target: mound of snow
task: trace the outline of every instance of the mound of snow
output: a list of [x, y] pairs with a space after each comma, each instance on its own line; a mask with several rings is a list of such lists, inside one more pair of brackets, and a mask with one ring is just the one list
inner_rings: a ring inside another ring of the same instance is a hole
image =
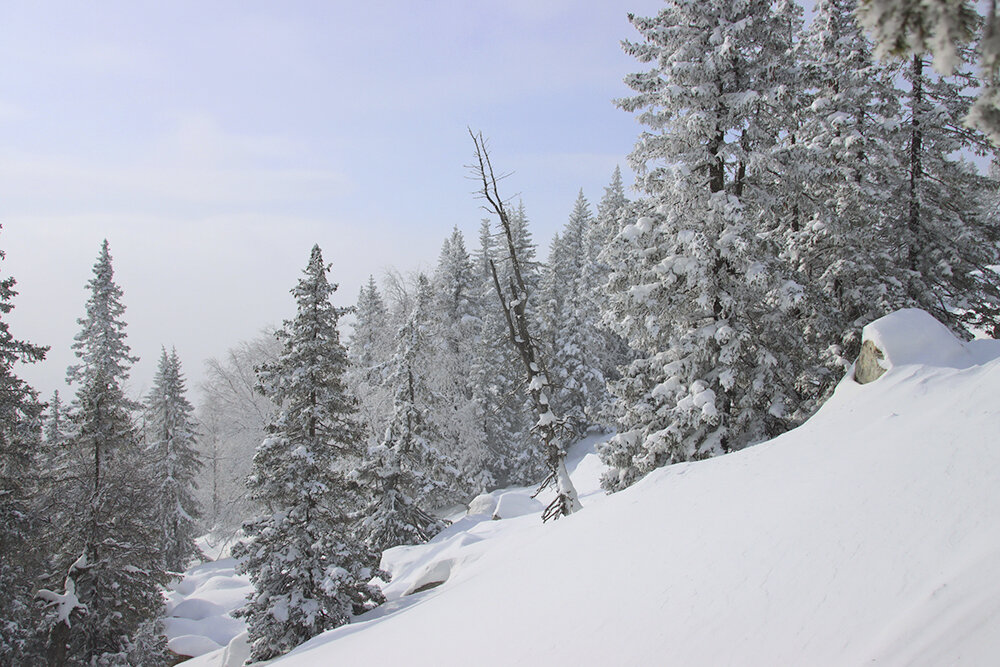
[[997, 340], [976, 340], [966, 343], [956, 338], [946, 327], [924, 311], [917, 309], [904, 309], [890, 314], [864, 327], [862, 335], [863, 341], [871, 341], [884, 355], [881, 365], [886, 369], [903, 366], [916, 365], [962, 369], [981, 364], [994, 358], [998, 354]]
[[179, 602], [170, 609], [169, 616], [193, 620], [201, 620], [225, 613], [229, 611], [219, 604], [208, 600], [197, 598], [189, 598]]
[[176, 583], [168, 594], [167, 617], [163, 620], [169, 648], [180, 655], [199, 656], [212, 652], [228, 645], [236, 636], [245, 631], [245, 623], [231, 615], [231, 611], [243, 605], [252, 587], [246, 577], [235, 575], [235, 561], [230, 558], [197, 566], [187, 571], [183, 579]]
[[541, 502], [531, 496], [516, 492], [503, 493], [499, 498], [492, 514], [492, 519], [497, 520], [514, 518], [527, 515], [540, 515], [544, 511], [545, 507]]
[[199, 656], [222, 648], [220, 645], [208, 638], [200, 635], [179, 635], [168, 640], [168, 648], [179, 656]]
[[467, 515], [472, 515], [485, 514], [492, 515], [497, 505], [497, 494], [495, 493], [484, 493], [477, 496], [468, 504]]

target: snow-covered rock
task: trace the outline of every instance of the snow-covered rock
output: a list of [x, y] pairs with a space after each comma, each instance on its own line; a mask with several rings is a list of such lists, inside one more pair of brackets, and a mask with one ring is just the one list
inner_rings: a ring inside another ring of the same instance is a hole
[[917, 309], [903, 309], [887, 315], [864, 327], [862, 334], [862, 341], [869, 341], [884, 353], [884, 360], [879, 363], [885, 369], [910, 365], [962, 369], [981, 364], [994, 359], [998, 351], [997, 341], [981, 339], [965, 342], [955, 337], [948, 328], [924, 311]]
[[481, 514], [492, 515], [497, 505], [497, 496], [493, 493], [484, 493], [477, 496], [469, 503], [467, 513], [469, 515], [476, 515]]
[[523, 493], [513, 492], [502, 494], [498, 499], [496, 506], [492, 514], [492, 519], [496, 520], [516, 518], [522, 516], [536, 514], [540, 516], [545, 509], [545, 505], [529, 495]]

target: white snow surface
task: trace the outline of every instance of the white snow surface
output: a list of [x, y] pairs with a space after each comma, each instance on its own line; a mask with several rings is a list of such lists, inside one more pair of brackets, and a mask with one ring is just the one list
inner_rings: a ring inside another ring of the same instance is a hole
[[[367, 664], [420, 665], [861, 665], [995, 664], [1000, 644], [1000, 341], [959, 342], [922, 312], [901, 311], [868, 326], [864, 334], [885, 352], [888, 371], [872, 384], [857, 385], [850, 371], [828, 403], [807, 424], [770, 442], [710, 460], [660, 469], [625, 491], [607, 497], [597, 488], [601, 469], [591, 437], [571, 450], [568, 466], [584, 507], [580, 512], [543, 526], [537, 512], [494, 522], [487, 513], [463, 516], [427, 545], [390, 549], [382, 562], [395, 578], [385, 587], [388, 603], [348, 625], [319, 636], [273, 663], [282, 667]], [[246, 643], [243, 635], [228, 647], [186, 664], [234, 666]], [[503, 493], [530, 495], [531, 489], [510, 489]]]
[[164, 621], [169, 648], [180, 655], [197, 656], [213, 652], [228, 645], [232, 640], [245, 630], [245, 622], [231, 616], [229, 612], [241, 606], [252, 589], [248, 578], [234, 573], [235, 561], [229, 557], [218, 561], [202, 564], [188, 570], [182, 580], [176, 583], [167, 595], [167, 616]]

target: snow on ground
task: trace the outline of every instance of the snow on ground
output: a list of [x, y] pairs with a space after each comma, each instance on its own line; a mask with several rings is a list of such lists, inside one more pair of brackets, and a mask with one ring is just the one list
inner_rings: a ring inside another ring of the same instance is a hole
[[[725, 665], [992, 664], [1000, 647], [1000, 342], [960, 343], [922, 312], [902, 311], [866, 327], [865, 335], [885, 352], [886, 375], [863, 387], [846, 378], [830, 401], [807, 424], [768, 443], [706, 461], [661, 469], [625, 491], [606, 497], [597, 488], [600, 470], [591, 439], [572, 450], [570, 466], [584, 505], [583, 512], [543, 526], [536, 511], [493, 522], [489, 513], [463, 517], [429, 544], [390, 550], [383, 561], [395, 578], [385, 589], [390, 602], [350, 624], [319, 636], [274, 663], [283, 667], [369, 663], [409, 665], [611, 664]], [[525, 509], [528, 490], [509, 490], [496, 496], [512, 495], [509, 505]], [[187, 664], [227, 665], [222, 650]], [[228, 665], [236, 665], [242, 651], [239, 637], [229, 649]]]
[[245, 630], [244, 622], [231, 616], [228, 612], [242, 605], [251, 588], [248, 578], [234, 573], [235, 560], [227, 558], [199, 565], [187, 571], [184, 578], [173, 586], [168, 594], [167, 611], [165, 626], [169, 648], [179, 655], [198, 656], [215, 651], [228, 645], [234, 638]]

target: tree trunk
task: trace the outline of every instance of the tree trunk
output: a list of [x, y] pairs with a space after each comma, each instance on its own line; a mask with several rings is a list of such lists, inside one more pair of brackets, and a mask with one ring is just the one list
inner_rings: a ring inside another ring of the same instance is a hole
[[915, 55], [912, 60], [913, 76], [911, 96], [911, 125], [909, 179], [909, 209], [907, 225], [910, 239], [908, 254], [910, 269], [916, 271], [919, 263], [919, 250], [920, 212], [919, 187], [923, 175], [921, 159], [922, 143], [922, 130], [920, 120], [923, 103], [923, 92], [922, 88], [923, 80], [923, 55]]

